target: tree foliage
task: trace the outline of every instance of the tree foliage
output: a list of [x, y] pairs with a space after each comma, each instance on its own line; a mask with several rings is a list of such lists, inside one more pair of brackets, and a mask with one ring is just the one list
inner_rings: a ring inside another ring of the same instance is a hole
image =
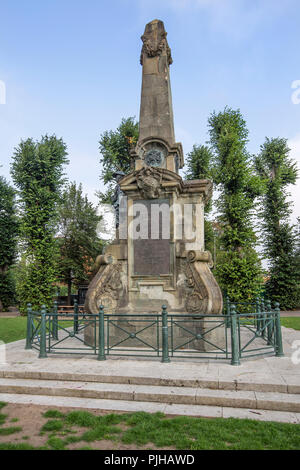
[[1, 175], [0, 178], [0, 312], [2, 308], [6, 309], [14, 300], [15, 291], [13, 278], [11, 269], [16, 257], [17, 246], [18, 224], [16, 213], [15, 194], [14, 190]]
[[62, 140], [55, 137], [46, 135], [36, 142], [31, 138], [21, 142], [15, 150], [11, 170], [13, 180], [18, 190], [20, 211], [21, 215], [20, 222], [20, 230], [23, 250], [25, 255], [26, 273], [26, 278], [22, 289], [19, 293], [21, 311], [25, 312], [27, 303], [31, 303], [35, 309], [39, 309], [43, 303], [49, 307], [52, 303], [57, 271], [57, 248], [54, 236], [56, 223], [57, 207], [61, 193], [61, 188], [64, 182], [63, 173], [63, 166], [68, 162], [67, 157], [66, 146]]
[[283, 138], [266, 138], [260, 153], [255, 160], [257, 172], [264, 182], [266, 187], [265, 193], [262, 199], [262, 226], [264, 253], [269, 262], [269, 271], [270, 277], [266, 285], [268, 296], [280, 303], [282, 308], [293, 308], [300, 305], [300, 271], [297, 261], [297, 235], [294, 228], [289, 220], [292, 210], [288, 198], [288, 186], [296, 183], [298, 173], [296, 165], [289, 156], [290, 149], [287, 144], [287, 140]]
[[244, 120], [239, 110], [235, 110], [226, 107], [224, 111], [219, 113], [212, 113], [208, 120], [209, 126], [210, 141], [214, 154], [214, 179], [219, 195], [216, 205], [218, 212], [218, 221], [221, 228], [220, 239], [222, 251], [218, 258], [218, 263], [215, 271], [221, 287], [226, 291], [233, 301], [250, 298], [257, 293], [261, 283], [261, 268], [259, 259], [255, 250], [256, 236], [253, 227], [253, 213], [256, 198], [261, 194], [263, 187], [259, 177], [254, 174], [252, 159], [246, 148], [248, 140], [248, 131]]
[[82, 184], [76, 187], [76, 183], [70, 183], [63, 193], [62, 199], [59, 209], [58, 241], [60, 253], [59, 266], [59, 279], [68, 284], [68, 296], [70, 301], [72, 283], [77, 287], [88, 280], [91, 267], [94, 262], [96, 257], [102, 250], [101, 242], [97, 236], [97, 225], [101, 218], [97, 213], [97, 209], [88, 200], [87, 196], [82, 194]]
[[113, 174], [117, 171], [125, 172], [123, 174], [128, 174], [132, 168], [132, 159], [130, 152], [137, 142], [139, 134], [139, 125], [133, 116], [128, 118], [123, 118], [120, 124], [116, 130], [105, 131], [100, 137], [99, 148], [101, 155], [100, 163], [102, 164], [101, 179], [107, 187], [107, 191], [104, 193], [99, 193], [100, 201], [107, 203], [111, 202], [111, 198], [114, 191], [115, 184]]

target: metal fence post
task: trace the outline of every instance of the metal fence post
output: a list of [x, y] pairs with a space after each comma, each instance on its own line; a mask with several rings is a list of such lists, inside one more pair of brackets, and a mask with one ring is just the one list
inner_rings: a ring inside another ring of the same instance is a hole
[[45, 358], [47, 357], [46, 346], [46, 309], [45, 305], [43, 305], [41, 311], [41, 316], [40, 335], [40, 347], [39, 358]]
[[266, 334], [266, 318], [265, 305], [264, 300], [262, 300], [261, 305], [261, 314], [262, 312], [261, 319], [262, 317], [261, 324], [262, 331], [261, 334], [262, 338], [264, 338], [265, 340]]
[[164, 304], [162, 307], [162, 362], [165, 363], [169, 363], [170, 361], [169, 354], [168, 333], [168, 315], [167, 308]]
[[230, 326], [230, 302], [229, 297], [227, 294], [225, 299], [226, 309], [226, 317], [227, 315], [226, 322], [226, 328], [229, 328]]
[[29, 302], [27, 305], [27, 325], [26, 340], [26, 344], [25, 349], [32, 349], [32, 310], [32, 306]]
[[277, 301], [275, 304], [275, 312], [276, 316], [275, 319], [275, 323], [276, 347], [276, 356], [279, 357], [283, 357], [284, 355], [283, 351], [282, 338], [281, 326], [280, 317], [280, 305]]
[[232, 355], [231, 361], [231, 365], [240, 365], [239, 344], [237, 326], [237, 318], [236, 307], [233, 303], [231, 306], [231, 313], [230, 317], [231, 323], [231, 357]]
[[273, 327], [274, 323], [272, 315], [272, 311], [271, 302], [272, 301], [268, 300], [266, 302], [266, 306], [267, 314], [266, 312], [267, 326], [267, 340], [268, 338], [267, 344], [270, 345], [272, 344], [272, 340], [273, 332], [274, 328]]
[[102, 361], [106, 360], [105, 351], [105, 337], [104, 318], [104, 306], [102, 305], [100, 306], [99, 315], [99, 322], [98, 329], [99, 327], [98, 336], [98, 342], [99, 340], [98, 349], [98, 361]]
[[257, 312], [256, 321], [256, 330], [258, 331], [260, 328], [260, 301], [258, 297], [256, 299], [256, 314]]
[[74, 334], [77, 334], [79, 329], [78, 326], [78, 304], [77, 300], [74, 300]]
[[52, 322], [52, 335], [53, 339], [58, 340], [58, 315], [57, 317], [58, 311], [58, 302], [56, 301], [55, 300], [54, 304]]

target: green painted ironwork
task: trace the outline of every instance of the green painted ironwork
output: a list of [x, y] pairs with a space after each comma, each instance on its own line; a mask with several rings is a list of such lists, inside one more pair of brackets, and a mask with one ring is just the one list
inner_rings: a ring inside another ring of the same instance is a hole
[[102, 361], [106, 360], [105, 351], [105, 337], [104, 316], [104, 307], [102, 304], [100, 307], [99, 313], [98, 334], [98, 342], [99, 340], [98, 347], [98, 360]]
[[[135, 355], [139, 356], [160, 355], [159, 326], [161, 318], [161, 315], [155, 314], [105, 314], [106, 332], [106, 355], [126, 355], [130, 356]], [[156, 335], [154, 335], [155, 344], [150, 344], [142, 335], [153, 326], [156, 330]], [[121, 337], [114, 341], [114, 333], [116, 330]], [[140, 348], [141, 353], [139, 355], [137, 348]], [[132, 346], [127, 342], [136, 344]]]
[[264, 299], [262, 299], [261, 304], [261, 335], [265, 340], [266, 336], [266, 315], [265, 304]]
[[75, 298], [74, 303], [74, 334], [77, 334], [79, 331], [79, 316], [78, 318], [79, 309], [77, 300]]
[[58, 309], [58, 303], [56, 300], [54, 303], [53, 312], [54, 314], [52, 318], [52, 335], [53, 339], [58, 340], [58, 315], [57, 317]]
[[225, 312], [227, 316], [226, 323], [226, 327], [229, 328], [230, 326], [230, 301], [228, 295], [226, 295], [225, 300]]
[[266, 301], [267, 321], [267, 344], [269, 345], [273, 345], [274, 327], [274, 318], [272, 314], [272, 310], [271, 301], [267, 299]]
[[276, 356], [279, 357], [283, 357], [284, 355], [283, 351], [282, 338], [281, 328], [280, 315], [280, 306], [278, 302], [276, 302], [275, 305], [275, 314], [276, 312], [275, 321], [276, 346], [275, 348], [276, 350]]
[[[283, 355], [279, 304], [273, 309], [270, 301], [266, 300], [263, 306], [259, 298], [252, 302], [241, 302], [234, 304], [227, 298], [223, 315], [191, 314], [168, 314], [167, 307], [163, 305], [161, 314], [106, 314], [102, 305], [97, 314], [87, 314], [79, 310], [78, 305], [74, 304], [74, 313], [58, 313], [57, 303], [50, 312], [46, 312], [45, 307], [39, 312], [33, 312], [30, 304], [28, 308], [26, 349], [38, 349], [40, 358], [45, 358], [50, 354], [94, 354], [101, 362], [109, 356], [129, 356], [156, 357], [167, 363], [173, 358], [208, 359], [212, 357], [225, 360], [230, 360], [232, 365], [239, 365], [241, 359], [268, 354]], [[94, 331], [92, 344], [87, 344], [84, 338], [84, 330], [89, 327]], [[214, 339], [217, 332], [218, 340]]]
[[41, 311], [41, 323], [40, 342], [40, 347], [39, 358], [45, 358], [47, 357], [46, 346], [46, 310], [45, 305], [43, 305]]
[[231, 337], [231, 365], [236, 365], [234, 366], [240, 365], [239, 341], [238, 334], [237, 316], [236, 307], [233, 303], [231, 306]]
[[168, 323], [168, 315], [167, 308], [164, 304], [162, 307], [162, 362], [164, 363], [168, 363], [170, 362], [169, 353], [169, 344]]
[[26, 344], [25, 349], [32, 349], [32, 335], [33, 331], [32, 324], [32, 305], [29, 303], [27, 306], [27, 325], [26, 340]]
[[[228, 359], [229, 353], [227, 339], [227, 328], [226, 324], [228, 319], [227, 315], [214, 315], [192, 314], [169, 314], [168, 316], [170, 324], [171, 334], [171, 346], [170, 350], [171, 356], [177, 358], [182, 357], [197, 358], [201, 357], [202, 359], [209, 358], [212, 353], [219, 358]], [[223, 348], [219, 345], [212, 342], [211, 335], [216, 329], [221, 329], [221, 332], [224, 337], [224, 341], [225, 347]], [[185, 340], [175, 346], [175, 336], [180, 337], [180, 333], [186, 336]], [[194, 331], [190, 328], [194, 327]], [[199, 346], [199, 341], [202, 344]]]
[[257, 296], [256, 301], [256, 311], [257, 315], [256, 322], [256, 326], [257, 332], [260, 328], [260, 315], [261, 309], [260, 300]]

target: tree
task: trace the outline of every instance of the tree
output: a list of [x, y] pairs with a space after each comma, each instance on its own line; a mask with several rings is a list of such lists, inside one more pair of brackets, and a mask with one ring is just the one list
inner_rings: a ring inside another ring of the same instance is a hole
[[113, 194], [115, 185], [113, 175], [117, 171], [125, 172], [123, 174], [128, 174], [132, 168], [132, 159], [129, 151], [134, 147], [138, 139], [139, 131], [139, 125], [132, 116], [128, 118], [123, 118], [118, 128], [114, 131], [106, 131], [100, 136], [99, 147], [102, 157], [100, 161], [102, 165], [101, 177], [99, 178], [106, 184], [108, 184], [108, 190], [104, 193], [99, 193], [100, 200], [105, 203], [111, 203], [111, 198]]
[[54, 237], [57, 212], [57, 205], [60, 199], [62, 186], [64, 182], [63, 173], [63, 165], [68, 163], [66, 146], [62, 140], [55, 137], [46, 135], [36, 142], [32, 138], [21, 142], [15, 150], [11, 170], [11, 174], [18, 191], [21, 216], [20, 221], [20, 227], [22, 246], [25, 258], [26, 272], [26, 282], [24, 282], [22, 292], [19, 293], [21, 311], [25, 313], [27, 303], [31, 303], [34, 309], [39, 309], [43, 303], [50, 308], [53, 300], [54, 286], [57, 275], [57, 245]]
[[60, 279], [68, 285], [68, 302], [70, 306], [72, 283], [77, 287], [81, 284], [88, 280], [88, 276], [96, 257], [102, 250], [101, 242], [97, 236], [97, 225], [101, 218], [97, 213], [97, 209], [88, 200], [87, 195], [83, 196], [81, 183], [77, 188], [75, 183], [71, 183], [64, 192], [62, 197], [62, 201], [59, 207], [59, 223], [58, 228], [59, 232], [58, 241], [60, 252], [59, 269], [60, 275]]
[[296, 183], [298, 171], [295, 163], [289, 157], [290, 150], [287, 144], [287, 140], [283, 138], [266, 138], [260, 153], [255, 160], [257, 172], [267, 187], [262, 199], [262, 232], [264, 247], [264, 254], [269, 262], [269, 273], [270, 277], [266, 285], [267, 294], [275, 301], [279, 301], [282, 308], [293, 308], [299, 306], [300, 294], [299, 280], [300, 274], [296, 253], [297, 249], [297, 236], [294, 228], [289, 220], [292, 209], [287, 199], [289, 195], [287, 191], [288, 186]]
[[[193, 145], [192, 151], [187, 154], [185, 179], [189, 180], [200, 179], [213, 179], [213, 167], [212, 169], [213, 154], [210, 148], [204, 145]], [[208, 215], [209, 215], [212, 209], [212, 203], [210, 199], [205, 205], [204, 211], [205, 211], [204, 229], [205, 237], [205, 248], [212, 252], [214, 251], [214, 232], [212, 222], [208, 219]]]
[[2, 308], [6, 309], [13, 302], [15, 291], [12, 273], [12, 266], [15, 260], [17, 248], [18, 222], [16, 214], [15, 195], [15, 191], [1, 175], [0, 178], [0, 312]]
[[254, 174], [252, 160], [246, 148], [248, 140], [248, 131], [244, 120], [239, 110], [234, 110], [226, 107], [223, 112], [211, 114], [208, 121], [211, 146], [214, 152], [214, 180], [219, 193], [216, 205], [219, 212], [218, 221], [221, 228], [220, 235], [221, 250], [219, 254], [215, 271], [220, 284], [232, 300], [236, 301], [253, 297], [257, 292], [261, 284], [261, 265], [255, 249], [256, 237], [253, 227], [253, 215], [255, 200], [262, 192], [262, 185], [259, 177]]

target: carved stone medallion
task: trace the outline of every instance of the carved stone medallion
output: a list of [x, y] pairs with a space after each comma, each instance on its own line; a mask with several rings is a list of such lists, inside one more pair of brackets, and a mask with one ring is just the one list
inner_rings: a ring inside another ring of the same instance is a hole
[[162, 165], [163, 164], [164, 156], [162, 151], [156, 148], [155, 148], [148, 150], [148, 151], [145, 156], [145, 163], [149, 166], [158, 167]]

